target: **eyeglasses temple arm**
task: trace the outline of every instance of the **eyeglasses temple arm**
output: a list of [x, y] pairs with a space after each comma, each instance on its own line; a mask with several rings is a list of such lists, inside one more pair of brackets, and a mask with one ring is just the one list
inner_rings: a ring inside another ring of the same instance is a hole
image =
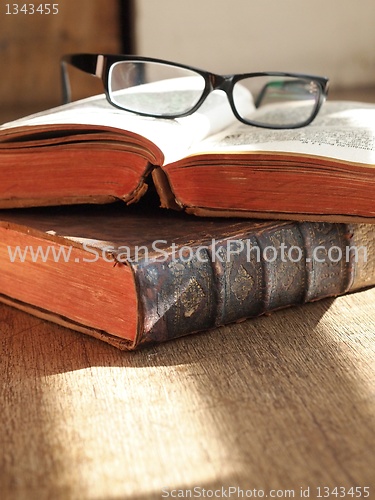
[[67, 69], [67, 62], [63, 60], [61, 60], [60, 64], [61, 76], [61, 80], [62, 98], [63, 104], [67, 104], [67, 103], [71, 102], [71, 89], [69, 75]]
[[67, 63], [78, 69], [91, 75], [101, 77], [98, 73], [98, 64], [103, 64], [103, 55], [85, 54], [75, 54], [73, 55], [66, 55], [62, 57], [60, 62], [61, 68], [62, 99], [64, 104], [71, 102], [71, 91], [70, 80], [67, 68]]

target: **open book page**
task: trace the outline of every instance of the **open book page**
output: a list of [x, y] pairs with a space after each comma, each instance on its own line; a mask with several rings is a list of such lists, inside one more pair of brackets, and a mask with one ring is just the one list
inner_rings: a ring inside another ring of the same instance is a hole
[[348, 162], [362, 163], [375, 168], [375, 105], [363, 103], [344, 101], [328, 101], [323, 106], [315, 120], [308, 126], [297, 129], [273, 130], [250, 126], [239, 123], [232, 126], [231, 128], [203, 141], [197, 146], [191, 149], [190, 155], [205, 153], [272, 152], [304, 154], [314, 156], [325, 157]]
[[[166, 119], [146, 117], [121, 110], [108, 103], [104, 95], [95, 96], [31, 115], [0, 126], [0, 135], [11, 128], [18, 127], [45, 125], [54, 125], [73, 124], [112, 127], [133, 132], [142, 136], [154, 143], [164, 154], [165, 162], [175, 161], [185, 156], [192, 146], [208, 136], [226, 128], [233, 124], [236, 120], [230, 108], [226, 95], [221, 92], [212, 92], [200, 108], [192, 115], [176, 119]], [[252, 106], [251, 97], [248, 104]]]

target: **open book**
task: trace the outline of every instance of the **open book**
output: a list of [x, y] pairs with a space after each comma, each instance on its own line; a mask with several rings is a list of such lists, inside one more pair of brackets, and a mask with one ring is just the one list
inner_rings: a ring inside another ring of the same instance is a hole
[[196, 114], [175, 120], [141, 117], [112, 107], [102, 95], [71, 103], [0, 126], [0, 208], [86, 203], [105, 203], [119, 199], [131, 204], [144, 195], [152, 178], [163, 207], [183, 210], [197, 215], [250, 217], [280, 219], [375, 222], [375, 105], [350, 102], [326, 102], [312, 125], [295, 130], [269, 130], [242, 124], [234, 117], [225, 96], [214, 92]]

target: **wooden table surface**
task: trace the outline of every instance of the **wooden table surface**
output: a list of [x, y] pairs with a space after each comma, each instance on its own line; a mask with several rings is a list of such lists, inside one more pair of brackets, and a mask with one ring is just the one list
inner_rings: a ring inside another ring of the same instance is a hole
[[322, 496], [333, 487], [358, 488], [364, 498], [375, 498], [375, 375], [375, 288], [366, 291], [277, 312], [271, 315], [184, 338], [138, 352], [121, 352], [100, 341], [38, 319], [5, 305], [0, 305], [1, 361], [0, 499], [139, 499], [168, 498], [192, 488], [205, 499], [212, 493], [239, 498], [241, 493], [272, 495], [272, 489], [285, 498], [301, 498], [301, 488], [307, 498], [318, 498], [319, 489]]

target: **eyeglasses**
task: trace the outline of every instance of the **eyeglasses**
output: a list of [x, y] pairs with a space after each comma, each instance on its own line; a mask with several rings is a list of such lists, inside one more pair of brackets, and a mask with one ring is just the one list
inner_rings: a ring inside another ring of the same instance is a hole
[[328, 78], [300, 74], [276, 72], [263, 72], [228, 75], [219, 75], [181, 64], [152, 58], [120, 55], [73, 54], [64, 56], [61, 60], [63, 95], [64, 103], [71, 101], [69, 77], [66, 64], [102, 79], [106, 97], [111, 105], [126, 111], [150, 117], [171, 118], [183, 117], [193, 113], [200, 107], [211, 92], [221, 90], [226, 93], [232, 110], [237, 119], [246, 124], [270, 129], [300, 128], [307, 125], [313, 121], [327, 96], [328, 88]]

